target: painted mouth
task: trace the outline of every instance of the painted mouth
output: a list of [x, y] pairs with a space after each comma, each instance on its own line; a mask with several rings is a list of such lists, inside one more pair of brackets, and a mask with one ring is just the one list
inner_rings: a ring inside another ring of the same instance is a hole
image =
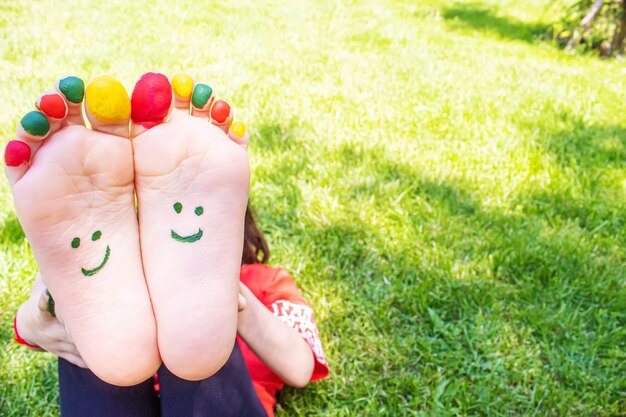
[[199, 228], [198, 232], [195, 234], [188, 236], [181, 236], [175, 232], [176, 231], [171, 230], [171, 237], [175, 240], [180, 242], [191, 243], [198, 241], [201, 237], [202, 237], [203, 233], [202, 229]]
[[88, 269], [82, 268], [81, 269], [83, 275], [88, 276], [93, 276], [103, 268], [107, 262], [110, 256], [110, 248], [107, 244], [105, 255], [103, 260], [100, 264], [100, 265], [95, 268], [87, 270]]

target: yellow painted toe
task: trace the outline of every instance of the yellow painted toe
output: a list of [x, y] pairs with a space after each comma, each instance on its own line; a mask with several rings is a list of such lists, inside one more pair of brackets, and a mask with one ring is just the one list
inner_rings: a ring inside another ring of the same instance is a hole
[[175, 94], [179, 97], [183, 99], [189, 99], [192, 93], [194, 85], [192, 78], [188, 75], [184, 74], [178, 74], [173, 77], [172, 82], [173, 89]]
[[238, 137], [243, 137], [245, 134], [246, 130], [245, 125], [241, 122], [236, 122], [231, 125], [231, 131]]
[[92, 80], [86, 88], [85, 97], [88, 110], [98, 121], [104, 124], [118, 124], [126, 122], [130, 118], [131, 112], [131, 108], [129, 95], [121, 83], [113, 77], [107, 76], [101, 76]]

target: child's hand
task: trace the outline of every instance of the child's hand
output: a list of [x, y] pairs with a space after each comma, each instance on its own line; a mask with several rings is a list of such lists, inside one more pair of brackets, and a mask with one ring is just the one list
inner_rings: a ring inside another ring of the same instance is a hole
[[64, 359], [71, 363], [80, 367], [88, 368], [78, 352], [71, 337], [62, 322], [62, 318], [52, 316], [48, 310], [48, 297], [45, 287], [39, 286], [36, 282], [30, 299], [23, 304], [19, 309], [17, 315], [17, 326], [20, 336], [31, 344], [38, 345], [44, 350]]

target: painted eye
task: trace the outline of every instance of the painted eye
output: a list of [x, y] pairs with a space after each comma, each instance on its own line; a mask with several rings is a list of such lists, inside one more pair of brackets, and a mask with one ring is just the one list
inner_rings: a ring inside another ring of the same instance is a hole
[[74, 248], [78, 248], [80, 245], [80, 239], [79, 237], [75, 237], [71, 242], [71, 247]]
[[195, 208], [195, 214], [198, 216], [202, 215], [204, 210], [202, 206], [199, 206]]
[[181, 213], [183, 207], [181, 203], [179, 202], [175, 202], [177, 203], [174, 203], [173, 207], [176, 213]]
[[100, 239], [101, 235], [102, 235], [101, 231], [97, 231], [93, 233], [91, 239], [92, 241], [96, 241], [96, 240]]

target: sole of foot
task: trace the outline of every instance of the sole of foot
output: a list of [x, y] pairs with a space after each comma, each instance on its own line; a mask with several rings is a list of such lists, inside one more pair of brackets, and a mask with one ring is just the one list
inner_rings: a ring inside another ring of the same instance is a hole
[[[33, 251], [38, 267], [71, 336], [80, 354], [91, 370], [103, 380], [114, 385], [128, 386], [143, 382], [156, 371], [161, 363], [157, 345], [156, 325], [142, 267], [138, 225], [134, 202], [134, 176], [132, 146], [129, 137], [130, 100], [123, 86], [115, 79], [104, 76], [93, 79], [85, 89], [82, 79], [70, 76], [58, 80], [55, 91], [47, 91], [37, 101], [38, 110], [26, 114], [18, 126], [16, 140], [10, 141], [5, 150], [5, 171], [11, 185], [18, 217]], [[82, 110], [85, 97], [85, 114], [91, 123], [91, 129], [86, 128]]]
[[229, 357], [235, 342], [237, 313], [237, 294], [243, 244], [244, 219], [249, 189], [249, 166], [246, 151], [248, 136], [242, 123], [232, 123], [232, 111], [226, 102], [214, 99], [213, 89], [206, 84], [196, 83], [187, 75], [176, 75], [171, 82], [163, 74], [147, 73], [137, 82], [132, 95], [132, 117], [131, 126], [143, 264], [157, 322], [159, 350], [164, 363], [177, 376], [191, 381], [207, 378], [219, 370]]

